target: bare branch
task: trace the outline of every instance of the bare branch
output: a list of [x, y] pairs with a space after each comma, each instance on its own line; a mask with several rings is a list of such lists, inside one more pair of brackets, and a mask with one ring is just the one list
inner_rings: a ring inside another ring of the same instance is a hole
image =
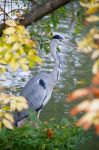
[[4, 9], [1, 7], [0, 8], [0, 9], [3, 13], [5, 15], [10, 19], [11, 19], [9, 15], [8, 16], [8, 12], [7, 14]]

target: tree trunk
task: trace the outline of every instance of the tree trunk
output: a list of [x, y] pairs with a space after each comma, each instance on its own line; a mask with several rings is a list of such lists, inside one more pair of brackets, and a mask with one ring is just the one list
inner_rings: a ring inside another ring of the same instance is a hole
[[[47, 0], [47, 1], [40, 5], [35, 5], [37, 6], [33, 7], [29, 13], [25, 14], [19, 19], [19, 23], [25, 26], [26, 27], [30, 25], [34, 22], [35, 22], [45, 16], [49, 14], [55, 10], [68, 3], [73, 0]], [[0, 37], [2, 34], [2, 32], [5, 27], [4, 24], [1, 24], [0, 27]]]

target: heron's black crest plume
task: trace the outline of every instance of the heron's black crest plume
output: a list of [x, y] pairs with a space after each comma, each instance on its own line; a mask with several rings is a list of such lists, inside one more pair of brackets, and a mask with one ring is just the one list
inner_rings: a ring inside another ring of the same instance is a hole
[[57, 39], [62, 40], [63, 39], [60, 35], [56, 35], [51, 39]]

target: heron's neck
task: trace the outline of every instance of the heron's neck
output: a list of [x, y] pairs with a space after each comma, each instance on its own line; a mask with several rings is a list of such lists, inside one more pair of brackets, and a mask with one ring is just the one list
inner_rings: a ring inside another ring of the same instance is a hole
[[55, 83], [56, 85], [56, 83], [59, 78], [60, 74], [60, 66], [56, 64], [55, 65], [51, 73], [51, 74], [53, 81], [53, 85]]
[[50, 44], [50, 48], [53, 59], [54, 59], [55, 65], [59, 65], [60, 64], [59, 59], [57, 55], [57, 49], [58, 45], [57, 41], [53, 40], [52, 40]]
[[58, 57], [56, 53], [57, 49], [57, 44], [52, 44], [55, 46], [51, 46], [50, 44], [51, 51], [52, 49], [56, 52], [51, 54], [53, 55], [52, 56], [54, 60], [55, 64], [51, 74], [55, 84], [58, 79], [60, 74], [60, 63]]

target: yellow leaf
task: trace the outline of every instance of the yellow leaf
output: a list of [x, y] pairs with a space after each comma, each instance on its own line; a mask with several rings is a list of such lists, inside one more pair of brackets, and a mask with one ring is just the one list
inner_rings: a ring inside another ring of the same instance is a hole
[[28, 44], [34, 48], [36, 48], [36, 42], [32, 41], [34, 40], [28, 39], [26, 40], [26, 44]]
[[4, 105], [6, 106], [2, 106], [4, 107], [2, 108], [4, 112], [11, 110], [10, 109], [8, 105]]
[[23, 109], [22, 104], [18, 103], [17, 103], [16, 107], [17, 111], [21, 112]]
[[16, 109], [16, 102], [17, 101], [13, 100], [10, 102], [10, 107], [11, 111], [15, 111]]
[[14, 119], [12, 115], [13, 114], [7, 113], [4, 114], [5, 119], [7, 119], [11, 122], [14, 123]]
[[17, 28], [16, 28], [18, 32], [22, 32], [26, 30], [24, 26], [20, 25], [17, 25]]
[[92, 14], [98, 11], [99, 9], [99, 3], [95, 3], [97, 4], [92, 4], [87, 11], [87, 14]]
[[17, 28], [16, 29], [20, 36], [21, 35], [27, 37], [28, 36], [29, 38], [29, 33], [25, 28], [25, 27], [21, 25], [17, 25]]
[[80, 1], [80, 5], [83, 7], [89, 8], [91, 4], [89, 3], [86, 4], [86, 3]]
[[[3, 111], [4, 110], [0, 109], [0, 119], [3, 117]], [[1, 121], [2, 120], [0, 120], [0, 121]]]
[[23, 109], [28, 109], [28, 104], [27, 103], [23, 103], [21, 104]]
[[15, 71], [18, 69], [19, 65], [16, 61], [17, 60], [11, 59], [10, 63], [9, 64], [12, 70]]
[[20, 64], [24, 64], [28, 61], [27, 60], [24, 56], [24, 58], [21, 58], [19, 61]]
[[9, 38], [6, 38], [6, 43], [11, 44], [14, 42], [16, 42], [16, 40], [14, 36], [10, 36]]
[[0, 99], [6, 99], [11, 97], [7, 94], [5, 94], [1, 93], [0, 95]]
[[95, 58], [99, 57], [99, 51], [97, 49], [95, 52], [94, 50], [91, 56], [92, 59], [97, 59]]
[[93, 37], [94, 39], [95, 40], [99, 41], [99, 32], [97, 31], [98, 32], [94, 33]]
[[4, 59], [6, 60], [4, 61], [9, 61], [11, 58], [11, 53], [5, 53]]
[[[15, 53], [15, 57], [14, 55], [15, 59], [20, 59], [20, 57], [21, 57], [19, 53], [17, 53], [19, 52]], [[18, 66], [19, 66], [19, 65], [18, 64]]]
[[[0, 53], [0, 59], [4, 58], [3, 57], [2, 53], [1, 55]], [[2, 51], [1, 49], [0, 51]]]
[[16, 27], [17, 25], [15, 21], [13, 20], [7, 20], [5, 21], [6, 25], [13, 27]]
[[31, 50], [28, 52], [28, 56], [32, 57], [34, 54], [33, 50]]
[[17, 50], [21, 48], [21, 44], [19, 43], [14, 43], [12, 49], [16, 51]]
[[22, 44], [27, 44], [25, 42], [25, 38], [23, 36], [22, 34], [21, 36], [22, 32], [19, 36], [18, 34], [18, 39], [19, 37], [18, 41]]
[[99, 60], [97, 60], [94, 64], [92, 70], [93, 74], [95, 74], [99, 72]]
[[25, 35], [29, 37], [29, 33], [25, 28], [24, 33]]
[[19, 51], [21, 56], [22, 55], [25, 53], [25, 52], [23, 48], [22, 47]]
[[27, 100], [23, 97], [19, 96], [18, 98], [16, 97], [18, 103], [18, 105], [19, 103], [23, 110], [24, 109], [28, 109], [28, 105]]
[[3, 117], [2, 123], [3, 121], [4, 126], [9, 129], [13, 129], [14, 127], [12, 123], [8, 120], [4, 118]]
[[99, 3], [89, 3], [91, 2], [87, 3], [80, 2], [80, 4], [82, 7], [91, 8], [98, 8], [99, 7]]
[[3, 99], [3, 104], [8, 104], [10, 101], [10, 99], [5, 99], [7, 98]]
[[43, 62], [41, 58], [37, 56], [34, 56], [33, 59], [36, 63], [42, 64]]
[[16, 97], [16, 101], [17, 100], [20, 102], [27, 103], [27, 101], [23, 96], [20, 96]]
[[86, 20], [89, 22], [95, 22], [99, 21], [99, 17], [94, 15], [90, 15]]
[[8, 35], [13, 34], [15, 33], [16, 29], [13, 27], [10, 27], [6, 28], [3, 32], [3, 33]]
[[32, 45], [33, 48], [36, 48], [37, 44], [36, 46], [36, 42], [33, 42]]
[[28, 65], [24, 64], [21, 64], [21, 68], [25, 71], [28, 71], [29, 69]]
[[[5, 67], [1, 67], [0, 65], [0, 72], [3, 73], [7, 70], [6, 69]], [[0, 60], [0, 63], [5, 64], [5, 62]]]

